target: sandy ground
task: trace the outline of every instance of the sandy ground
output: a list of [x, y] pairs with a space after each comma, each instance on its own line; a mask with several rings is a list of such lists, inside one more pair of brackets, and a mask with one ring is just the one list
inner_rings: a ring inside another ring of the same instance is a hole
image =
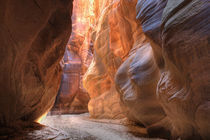
[[125, 120], [100, 120], [90, 119], [88, 114], [84, 114], [80, 115], [58, 115], [48, 116], [44, 119], [40, 123], [56, 129], [60, 131], [65, 134], [68, 138], [68, 139], [77, 140], [146, 140], [150, 138], [146, 138], [146, 131], [145, 129], [138, 126], [138, 127], [133, 124], [129, 123]]

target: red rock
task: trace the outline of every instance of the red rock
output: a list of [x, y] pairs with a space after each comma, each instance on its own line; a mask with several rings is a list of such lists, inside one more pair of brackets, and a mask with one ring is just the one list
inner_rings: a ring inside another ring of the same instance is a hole
[[49, 0], [41, 1], [23, 0], [19, 1], [15, 0], [9, 0], [5, 1], [0, 1], [0, 44], [1, 48], [0, 57], [1, 57], [0, 64], [0, 109], [0, 126], [20, 120], [29, 121], [34, 121], [51, 108], [54, 102], [59, 86], [60, 81], [61, 67], [59, 66], [59, 62], [64, 54], [65, 46], [69, 38], [71, 31], [71, 20], [72, 0], [66, 1], [68, 0], [60, 1], [57, 0], [53, 1]]

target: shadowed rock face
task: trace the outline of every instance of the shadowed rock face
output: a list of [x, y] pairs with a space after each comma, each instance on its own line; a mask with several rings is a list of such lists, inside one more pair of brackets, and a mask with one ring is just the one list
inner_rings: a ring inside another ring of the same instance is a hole
[[82, 78], [83, 74], [85, 71], [83, 73], [83, 69], [85, 70], [86, 65], [83, 65], [88, 63], [82, 63], [82, 56], [87, 56], [86, 59], [85, 59], [86, 61], [88, 56], [88, 58], [91, 56], [84, 55], [80, 56], [79, 52], [79, 48], [83, 49], [81, 45], [84, 39], [81, 39], [82, 36], [75, 36], [73, 37], [77, 39], [73, 39], [72, 40], [73, 36], [71, 36], [70, 40], [70, 45], [67, 45], [67, 47], [63, 58], [61, 62], [61, 64], [63, 67], [63, 71], [61, 83], [56, 99], [55, 104], [51, 111], [51, 114], [62, 114], [77, 113], [81, 113], [88, 112], [88, 108], [87, 106], [89, 101], [89, 97], [88, 94], [84, 89], [81, 83], [82, 83]]
[[187, 1], [188, 0], [180, 1], [175, 1], [169, 0], [163, 14], [162, 31], [162, 40], [165, 63], [165, 67], [158, 85], [158, 95], [165, 111], [172, 123], [174, 135], [182, 136], [183, 138], [196, 137], [200, 136], [204, 139], [210, 139], [210, 101], [210, 75], [209, 71], [210, 67], [210, 52], [209, 54], [210, 46], [209, 40], [210, 34], [210, 28], [209, 24], [210, 20], [210, 6], [208, 0], [201, 1], [197, 0]]
[[55, 106], [54, 106], [53, 110], [54, 110], [61, 114], [62, 112], [67, 113], [73, 113], [73, 110], [71, 109], [71, 105], [74, 100], [75, 96], [81, 91], [79, 91], [80, 81], [81, 65], [81, 60], [77, 53], [68, 47], [68, 49], [66, 49], [63, 60], [63, 70], [62, 79], [58, 94], [56, 98]]
[[[184, 139], [209, 139], [210, 130], [209, 119], [210, 115], [209, 102], [209, 67], [210, 69], [209, 60], [209, 29], [210, 31], [209, 22], [210, 20], [208, 15], [210, 14], [209, 6], [207, 0], [202, 1], [194, 0], [190, 1], [184, 0], [175, 1], [171, 0], [166, 1], [164, 0], [156, 1], [158, 0], [149, 1], [139, 0], [137, 6], [137, 19], [139, 20], [145, 34], [152, 46], [155, 58], [161, 72], [160, 80], [157, 86], [157, 96], [166, 114], [164, 124], [159, 124], [148, 129], [148, 131], [152, 133], [159, 128], [164, 128], [170, 130], [174, 138], [180, 137]], [[162, 22], [161, 19], [161, 14], [162, 16]]]
[[[155, 61], [153, 51], [149, 42], [145, 37], [141, 26], [137, 25], [137, 22], [135, 18], [132, 18], [131, 21], [135, 23], [132, 27], [134, 31], [132, 35], [132, 49], [128, 51], [130, 52], [127, 58], [122, 64], [118, 70], [115, 77], [116, 88], [120, 95], [122, 106], [124, 108], [126, 116], [130, 119], [134, 121], [143, 124], [146, 128], [162, 120], [166, 116], [156, 97], [156, 88], [158, 81], [160, 77], [160, 73], [157, 65]], [[128, 8], [135, 9], [135, 5], [133, 5]], [[135, 11], [130, 15], [136, 15]]]
[[140, 45], [138, 49], [133, 54], [131, 50], [130, 56], [126, 60], [120, 67], [116, 75], [116, 88], [117, 88], [119, 93], [120, 93], [121, 100], [127, 111], [126, 112], [126, 116], [130, 119], [137, 122], [142, 124], [146, 127], [150, 126], [162, 120], [165, 116], [165, 114], [157, 99], [156, 98], [156, 87], [160, 76], [159, 71], [154, 59], [152, 49], [149, 43], [145, 43], [141, 44], [138, 45]]
[[61, 67], [60, 69], [59, 62], [64, 54], [65, 46], [69, 38], [71, 31], [71, 22], [72, 0], [54, 0], [56, 1], [46, 0], [42, 1], [38, 0], [8, 0], [4, 1], [0, 1], [0, 44], [1, 48], [0, 57], [1, 57], [0, 64], [0, 119], [0, 125], [8, 125], [18, 120], [30, 121], [34, 121], [51, 108], [54, 102], [60, 82]]

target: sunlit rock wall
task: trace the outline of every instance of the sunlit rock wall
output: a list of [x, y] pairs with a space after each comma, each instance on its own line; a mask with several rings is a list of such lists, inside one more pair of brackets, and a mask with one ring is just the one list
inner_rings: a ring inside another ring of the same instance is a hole
[[[118, 7], [122, 3], [116, 2], [107, 2], [103, 8], [104, 8], [101, 12], [97, 21], [95, 22], [97, 23], [92, 35], [93, 40], [94, 44], [93, 43], [94, 49], [94, 57], [92, 62], [84, 77], [84, 86], [87, 90], [89, 94], [91, 99], [88, 106], [91, 117], [98, 118], [110, 118], [114, 119], [119, 118], [123, 118], [124, 116], [123, 112], [120, 106], [120, 98], [116, 90], [114, 80], [115, 73], [125, 57], [131, 45], [126, 46], [130, 42], [126, 42], [128, 34], [124, 31], [120, 30], [120, 26], [126, 30], [129, 29], [124, 24], [130, 26], [129, 23], [124, 22], [122, 10], [122, 6]], [[121, 19], [122, 23], [118, 23], [118, 19]], [[129, 33], [131, 30], [128, 30]], [[122, 31], [122, 34], [119, 32]]]
[[0, 126], [8, 125], [18, 120], [29, 121], [34, 121], [51, 108], [53, 104], [59, 87], [61, 74], [61, 68], [59, 63], [64, 53], [65, 47], [71, 32], [71, 22], [72, 0], [66, 0], [62, 1], [56, 0], [53, 1], [49, 0], [40, 1], [32, 0], [8, 0], [4, 1], [0, 1], [0, 45], [1, 49], [0, 54], [1, 59], [0, 64]]
[[[112, 3], [108, 3], [99, 15], [93, 35], [94, 53], [94, 58], [84, 78], [84, 85], [89, 93], [91, 100], [89, 104], [89, 110], [92, 117], [101, 118], [112, 118], [117, 114], [123, 114], [131, 120], [143, 124], [147, 129], [150, 136], [161, 136], [166, 138], [201, 139], [209, 139], [210, 122], [208, 118], [210, 117], [209, 110], [209, 48], [209, 5], [207, 0], [202, 1], [194, 0], [191, 1], [183, 0], [176, 1], [172, 0], [119, 0]], [[117, 113], [112, 110], [118, 109]]]
[[165, 117], [165, 113], [156, 98], [156, 87], [160, 77], [160, 73], [154, 58], [152, 49], [142, 30], [141, 26], [137, 24], [136, 17], [136, 0], [131, 1], [125, 0], [115, 1], [106, 5], [97, 22], [95, 31], [93, 35], [94, 45], [94, 58], [84, 78], [84, 85], [88, 92], [91, 99], [89, 103], [89, 111], [92, 117], [99, 118], [114, 118], [118, 116], [122, 117], [125, 116], [132, 120], [142, 124], [147, 127], [160, 121]]
[[88, 105], [88, 107], [91, 117], [98, 118], [114, 118], [112, 119], [121, 118], [122, 114], [119, 102], [119, 97], [115, 89], [113, 81], [113, 77], [117, 67], [120, 65], [120, 58], [117, 58], [110, 49], [109, 46], [110, 46], [109, 41], [110, 36], [109, 35], [110, 28], [109, 26], [108, 17], [111, 11], [112, 6], [108, 6], [103, 12], [98, 21], [98, 24], [97, 29], [95, 34], [96, 34], [94, 45], [94, 58], [83, 79], [84, 81], [84, 86], [87, 90], [89, 94], [91, 99]]

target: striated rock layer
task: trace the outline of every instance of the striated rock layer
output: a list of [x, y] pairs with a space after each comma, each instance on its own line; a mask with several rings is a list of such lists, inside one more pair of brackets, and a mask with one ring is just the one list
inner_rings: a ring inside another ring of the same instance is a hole
[[195, 0], [189, 1], [185, 0], [179, 1], [167, 0], [169, 1], [163, 0], [158, 1], [156, 0], [150, 1], [138, 0], [137, 9], [137, 18], [139, 21], [147, 38], [149, 39], [152, 46], [155, 58], [161, 72], [160, 79], [157, 86], [157, 96], [166, 114], [163, 123], [151, 127], [147, 130], [152, 133], [161, 128], [170, 130], [174, 138], [180, 137], [184, 139], [209, 139], [210, 135], [210, 126], [209, 119], [210, 115], [209, 102], [209, 67], [210, 69], [209, 60], [209, 51], [210, 47], [209, 42], [210, 28], [208, 24], [210, 20], [208, 15], [210, 14], [209, 6], [207, 0], [201, 1]]
[[[111, 1], [107, 2], [99, 17], [97, 22], [95, 31], [93, 32], [92, 36], [94, 43], [94, 58], [84, 77], [84, 86], [87, 90], [89, 94], [91, 99], [88, 106], [89, 107], [89, 111], [92, 117], [97, 118], [110, 118], [115, 119], [124, 117], [124, 112], [121, 107], [120, 100], [120, 96], [116, 90], [115, 85], [114, 78], [118, 68], [127, 56], [129, 51], [132, 47], [133, 40], [132, 35], [133, 31], [131, 25], [136, 26], [134, 24], [135, 22], [128, 20], [131, 18], [135, 19], [135, 15], [130, 16], [132, 12], [135, 12], [135, 7], [131, 13], [128, 7], [132, 5], [136, 5], [132, 2], [129, 3], [127, 0], [124, 1]], [[99, 8], [95, 10], [100, 10]]]
[[109, 22], [109, 15], [112, 9], [112, 5], [106, 4], [108, 5], [101, 14], [100, 18], [99, 16], [97, 27], [93, 36], [94, 46], [94, 56], [93, 60], [84, 76], [83, 80], [84, 86], [88, 92], [90, 96], [90, 101], [88, 105], [88, 107], [91, 117], [98, 118], [120, 118], [122, 117], [122, 113], [119, 102], [119, 97], [114, 87], [113, 78], [116, 68], [120, 64], [117, 60], [113, 53], [110, 49], [109, 47], [110, 45], [108, 41], [110, 38], [109, 33], [110, 29]]
[[[108, 5], [102, 13], [97, 23], [96, 31], [93, 35], [95, 36], [94, 48], [95, 50], [94, 59], [84, 79], [84, 84], [90, 94], [91, 100], [89, 104], [89, 110], [92, 116], [98, 118], [105, 117], [109, 117], [115, 114], [124, 113], [129, 119], [142, 124], [147, 127], [148, 131], [151, 136], [158, 135], [169, 138], [170, 134], [174, 138], [180, 137], [184, 139], [193, 138], [200, 139], [198, 138], [208, 139], [210, 127], [209, 124], [209, 86], [209, 62], [209, 16], [209, 6], [207, 0], [202, 1], [194, 0], [190, 1], [156, 0], [140, 0], [136, 1], [120, 0]], [[123, 110], [113, 113], [112, 109], [118, 109]], [[115, 94], [116, 90], [120, 97]], [[116, 86], [116, 89], [112, 86]]]
[[[124, 112], [129, 119], [139, 123], [147, 127], [148, 127], [161, 121], [166, 116], [161, 106], [156, 98], [156, 89], [158, 81], [160, 77], [160, 73], [157, 65], [153, 55], [153, 51], [149, 42], [145, 37], [141, 26], [137, 25], [136, 16], [136, 11], [134, 10], [129, 14], [134, 15], [134, 18], [130, 18], [129, 20], [131, 24], [130, 29], [133, 30], [132, 35], [132, 41], [130, 41], [132, 49], [129, 50], [129, 54], [126, 60], [122, 64], [118, 70], [115, 77], [116, 88], [120, 95], [121, 102], [125, 111]], [[131, 9], [135, 9], [136, 1], [125, 1], [130, 4], [128, 8]]]
[[210, 137], [210, 88], [210, 75], [209, 71], [210, 67], [210, 42], [209, 44], [210, 36], [210, 28], [209, 24], [210, 20], [210, 6], [208, 0], [176, 1], [169, 0], [163, 14], [162, 30], [162, 45], [165, 63], [164, 71], [161, 76], [158, 86], [158, 90], [157, 93], [163, 107], [173, 126], [173, 132], [175, 136], [180, 136], [185, 139], [188, 138], [198, 138], [209, 139]]
[[92, 35], [94, 43], [94, 58], [84, 78], [84, 85], [90, 95], [89, 110], [92, 117], [99, 118], [113, 118], [119, 114], [123, 114], [131, 120], [144, 125], [151, 136], [161, 135], [166, 138], [201, 139], [199, 138], [208, 139], [210, 134], [209, 111], [209, 35], [209, 4], [207, 0], [200, 1], [198, 0], [180, 0], [176, 1], [172, 0], [121, 0], [117, 1], [108, 1], [98, 17], [95, 30]]
[[[137, 61], [142, 61], [144, 65], [143, 66], [140, 62], [137, 66], [142, 71], [136, 73], [135, 75], [141, 75], [139, 76], [139, 80], [143, 80], [141, 86], [139, 86], [141, 92], [142, 90], [144, 94], [152, 89], [153, 97], [153, 101], [155, 98], [156, 104], [157, 105], [155, 105], [151, 103], [155, 101], [150, 102], [151, 110], [147, 109], [151, 114], [155, 115], [150, 124], [146, 125], [148, 129], [148, 132], [151, 136], [156, 135], [156, 131], [157, 131], [157, 135], [159, 135], [163, 137], [169, 137], [170, 133], [170, 123], [168, 122], [168, 118], [163, 109], [158, 99], [157, 98], [157, 92], [156, 94], [157, 85], [161, 75], [161, 68], [164, 67], [164, 62], [162, 54], [161, 45], [162, 44], [161, 39], [161, 32], [160, 28], [161, 24], [161, 20], [162, 14], [167, 2], [167, 0], [156, 0], [150, 1], [142, 0], [138, 0], [136, 7], [138, 24], [142, 27], [143, 32], [146, 37], [146, 39], [149, 43], [153, 53], [149, 53], [151, 58], [147, 60], [145, 59], [140, 59]], [[141, 55], [145, 56], [148, 53], [142, 53]], [[146, 85], [150, 85], [149, 89]], [[148, 115], [144, 113], [146, 118]], [[144, 96], [143, 100], [147, 99]], [[147, 103], [149, 103], [148, 100]]]
[[1, 57], [0, 64], [0, 119], [0, 126], [8, 125], [18, 120], [29, 121], [34, 121], [51, 108], [53, 104], [59, 87], [61, 70], [59, 63], [64, 53], [65, 47], [70, 35], [71, 29], [72, 0], [66, 0], [62, 1], [58, 0], [53, 1], [49, 0], [40, 1], [36, 0], [8, 0], [4, 1], [0, 1], [0, 44], [1, 48], [0, 57]]

